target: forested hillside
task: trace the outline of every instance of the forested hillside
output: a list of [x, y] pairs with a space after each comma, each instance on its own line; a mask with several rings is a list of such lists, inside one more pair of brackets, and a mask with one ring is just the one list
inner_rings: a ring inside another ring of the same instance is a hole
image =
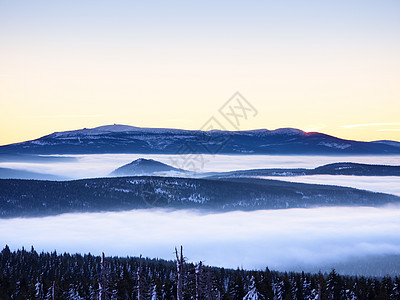
[[290, 169], [277, 168], [271, 169], [256, 169], [232, 171], [228, 172], [223, 172], [212, 174], [213, 178], [225, 177], [232, 176], [230, 177], [268, 176], [293, 176], [316, 175], [341, 175], [364, 176], [400, 176], [400, 166], [382, 165], [363, 164], [344, 162], [342, 163], [334, 163], [321, 166], [311, 169], [298, 168]]
[[400, 203], [400, 197], [388, 194], [376, 193], [344, 187], [295, 183], [272, 180], [245, 178], [200, 179], [186, 178], [147, 177], [136, 177], [100, 178], [69, 181], [48, 181], [7, 179], [0, 179], [0, 217], [41, 216], [72, 212], [87, 212], [141, 209], [156, 207], [179, 209], [206, 209], [216, 211], [268, 209], [301, 208], [320, 206], [378, 206], [390, 203]]
[[177, 299], [178, 294], [184, 299], [333, 299], [400, 299], [400, 278], [372, 278], [341, 276], [333, 270], [328, 274], [280, 273], [268, 270], [258, 271], [235, 270], [205, 266], [200, 263], [186, 263], [178, 251], [176, 261], [168, 261], [156, 259], [106, 257], [103, 261], [101, 257], [91, 255], [46, 253], [38, 253], [32, 248], [29, 252], [23, 249], [13, 252], [6, 246], [0, 254], [0, 300], [15, 299], [154, 299]]

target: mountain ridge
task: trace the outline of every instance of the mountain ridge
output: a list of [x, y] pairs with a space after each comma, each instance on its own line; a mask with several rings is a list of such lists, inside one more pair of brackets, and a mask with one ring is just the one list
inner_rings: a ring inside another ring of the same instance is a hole
[[207, 131], [160, 128], [145, 128], [114, 124], [94, 128], [53, 133], [34, 140], [12, 144], [0, 146], [0, 154], [87, 154], [120, 153], [167, 154], [197, 153], [206, 154], [277, 154], [288, 155], [292, 154], [317, 155], [381, 155], [400, 154], [400, 147], [387, 143], [354, 141], [342, 139], [319, 132], [306, 132], [292, 128], [282, 128], [274, 130], [260, 129], [255, 130], [233, 131], [212, 130]]
[[324, 206], [368, 206], [375, 207], [390, 204], [400, 204], [400, 197], [390, 194], [378, 193], [346, 187], [327, 185], [296, 183], [273, 180], [250, 178], [199, 179], [191, 178], [183, 178], [148, 176], [129, 176], [127, 177], [117, 177], [86, 179], [67, 181], [52, 181], [9, 179], [0, 179], [0, 218], [46, 216], [64, 213], [85, 212], [122, 211], [136, 209], [161, 208], [176, 209], [200, 209], [206, 212], [245, 210], [301, 208]]
[[213, 178], [233, 177], [260, 176], [274, 176], [278, 177], [293, 176], [320, 175], [340, 175], [363, 176], [400, 176], [400, 166], [366, 164], [347, 162], [340, 162], [336, 163], [333, 163], [322, 165], [312, 169], [304, 168], [285, 168], [253, 169], [229, 171], [227, 172], [216, 172], [209, 177]]
[[151, 159], [140, 158], [115, 169], [109, 176], [158, 176], [158, 172], [168, 172], [175, 171], [175, 175], [180, 173], [186, 177], [201, 178], [214, 178], [235, 177], [274, 176], [278, 177], [293, 176], [318, 175], [342, 175], [365, 176], [400, 176], [400, 165], [389, 165], [367, 164], [348, 162], [340, 162], [321, 165], [314, 168], [271, 168], [249, 169], [237, 170], [221, 172], [197, 172], [193, 173], [187, 170], [179, 169], [167, 164]]

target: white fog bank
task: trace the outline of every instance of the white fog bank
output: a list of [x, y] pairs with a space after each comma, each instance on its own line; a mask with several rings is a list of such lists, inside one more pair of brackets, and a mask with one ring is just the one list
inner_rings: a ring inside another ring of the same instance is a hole
[[55, 175], [75, 179], [93, 177], [101, 177], [108, 176], [112, 171], [121, 166], [139, 158], [153, 159], [180, 168], [195, 168], [197, 172], [219, 172], [248, 169], [271, 168], [313, 168], [330, 163], [341, 162], [350, 162], [372, 164], [395, 165], [400, 165], [400, 156], [316, 156], [294, 155], [200, 155], [194, 160], [188, 163], [188, 157], [184, 155], [162, 155], [140, 154], [89, 154], [87, 155], [65, 155], [60, 157], [72, 157], [76, 159], [72, 161], [28, 162], [0, 162], [0, 167]]
[[260, 178], [302, 183], [316, 184], [333, 185], [350, 187], [354, 188], [367, 190], [375, 192], [387, 193], [396, 195], [400, 196], [400, 176], [360, 176], [338, 175], [308, 175], [306, 176], [294, 176], [282, 177], [264, 176]]
[[0, 236], [2, 245], [8, 244], [12, 250], [24, 247], [29, 249], [33, 245], [37, 251], [49, 251], [100, 254], [103, 250], [107, 255], [130, 256], [137, 256], [141, 253], [145, 256], [172, 259], [174, 246], [184, 245], [185, 254], [191, 262], [201, 260], [210, 265], [236, 268], [261, 269], [267, 266], [273, 269], [283, 270], [302, 265], [323, 265], [342, 262], [355, 257], [361, 259], [371, 255], [400, 255], [400, 208], [369, 208], [365, 207], [353, 208], [331, 208], [266, 210], [247, 212], [232, 212], [216, 214], [202, 214], [191, 211], [139, 210], [125, 212], [68, 214], [46, 218], [10, 219], [0, 219]]

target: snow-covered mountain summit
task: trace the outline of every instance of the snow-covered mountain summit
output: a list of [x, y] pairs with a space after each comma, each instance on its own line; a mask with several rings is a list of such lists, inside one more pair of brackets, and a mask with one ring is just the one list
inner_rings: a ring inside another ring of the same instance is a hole
[[185, 131], [185, 130], [176, 129], [154, 128], [137, 127], [135, 126], [116, 124], [111, 125], [106, 125], [93, 128], [87, 128], [76, 130], [67, 131], [59, 132], [54, 132], [46, 137], [54, 137], [58, 138], [76, 136], [94, 136], [107, 134], [112, 133], [127, 133], [131, 132], [144, 133], [177, 133]]
[[400, 154], [400, 149], [395, 143], [363, 142], [343, 139], [317, 132], [307, 133], [301, 130], [293, 128], [282, 128], [274, 130], [260, 129], [256, 130], [234, 131], [213, 130], [209, 131], [160, 128], [146, 128], [117, 124], [86, 129], [60, 132], [56, 132], [34, 140], [0, 147], [0, 153], [27, 154], [66, 154], [115, 153], [170, 154], [196, 153], [209, 154], [284, 154], [323, 155], [339, 154], [348, 155], [377, 155]]
[[183, 134], [193, 132], [202, 132], [218, 134], [254, 134], [256, 133], [262, 135], [292, 135], [307, 134], [301, 130], [293, 128], [281, 128], [273, 130], [263, 129], [249, 130], [239, 131], [213, 130], [208, 131], [190, 130], [177, 129], [163, 128], [158, 128], [138, 127], [134, 126], [117, 124], [112, 125], [106, 125], [93, 128], [87, 128], [76, 130], [57, 132], [51, 134], [46, 136], [53, 137], [80, 136], [101, 135], [111, 133], [128, 133], [132, 132], [141, 133], [150, 133], [154, 134], [161, 133], [166, 133]]

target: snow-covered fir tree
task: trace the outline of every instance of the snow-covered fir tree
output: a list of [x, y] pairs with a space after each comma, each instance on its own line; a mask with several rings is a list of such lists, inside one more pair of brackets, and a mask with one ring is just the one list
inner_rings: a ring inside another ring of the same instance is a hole
[[[181, 269], [183, 299], [225, 299], [229, 300], [248, 299], [311, 299], [316, 300], [335, 299], [383, 299], [396, 300], [400, 299], [400, 277], [371, 278], [344, 276], [333, 271], [329, 274], [280, 273], [268, 270], [260, 271], [233, 270], [206, 266], [199, 267], [186, 261], [184, 269], [177, 268], [177, 262], [142, 258], [142, 270], [144, 299], [170, 300], [177, 298], [177, 272]], [[101, 257], [51, 253], [37, 253], [33, 251], [20, 250], [12, 252], [6, 248], [0, 252], [0, 299], [72, 299], [76, 300], [81, 299], [95, 300], [102, 299], [137, 299], [137, 275], [140, 259], [131, 257], [123, 258], [116, 257], [105, 260]], [[198, 292], [196, 297], [196, 275]]]
[[250, 289], [248, 293], [243, 297], [243, 300], [257, 300], [264, 299], [264, 298], [259, 292], [257, 289], [255, 281], [255, 279], [252, 275], [251, 282], [249, 289]]

